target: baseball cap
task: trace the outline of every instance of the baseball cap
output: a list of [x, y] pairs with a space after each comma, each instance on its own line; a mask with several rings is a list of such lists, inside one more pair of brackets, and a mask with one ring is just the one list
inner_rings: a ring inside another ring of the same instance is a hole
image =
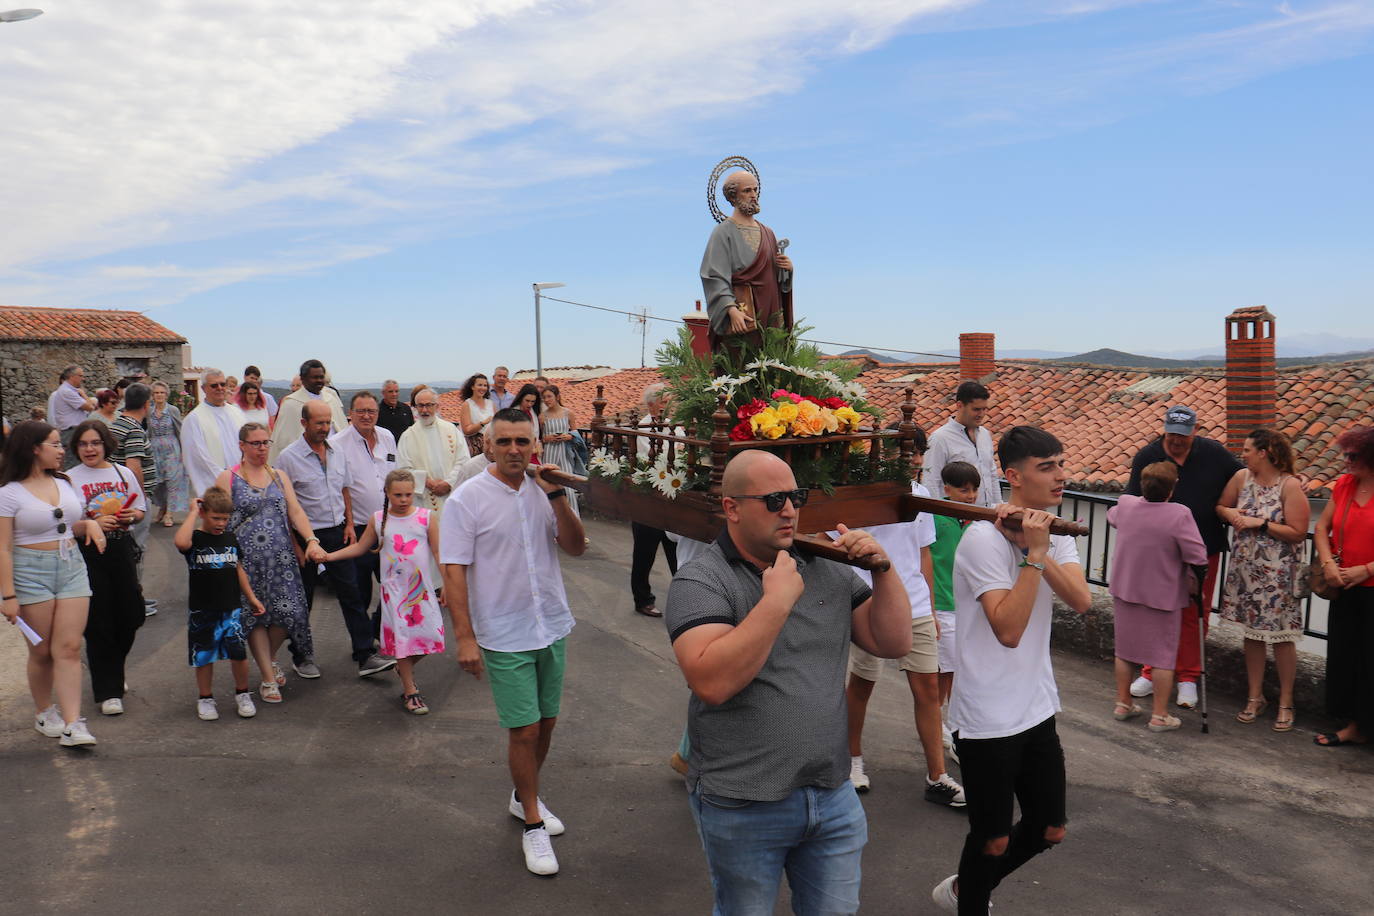
[[1166, 411], [1164, 429], [1165, 433], [1184, 435], [1192, 435], [1196, 425], [1196, 412], [1187, 406], [1179, 405], [1170, 408]]

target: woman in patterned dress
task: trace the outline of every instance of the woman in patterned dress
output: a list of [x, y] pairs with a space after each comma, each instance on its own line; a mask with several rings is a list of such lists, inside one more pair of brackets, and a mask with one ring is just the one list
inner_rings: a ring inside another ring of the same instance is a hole
[[173, 514], [186, 512], [188, 508], [188, 486], [179, 442], [181, 418], [178, 408], [168, 402], [169, 388], [165, 383], [158, 381], [151, 386], [153, 403], [146, 420], [150, 443], [160, 480], [147, 495], [149, 500], [160, 507], [159, 519], [166, 528], [173, 525]]
[[483, 453], [483, 430], [495, 413], [495, 405], [488, 395], [490, 385], [486, 376], [479, 373], [471, 376], [464, 384], [461, 391], [460, 424], [463, 434], [467, 437], [470, 453], [475, 455]]
[[[307, 659], [313, 658], [313, 644], [300, 568], [304, 561], [320, 562], [324, 554], [286, 474], [272, 468], [267, 462], [270, 435], [265, 424], [250, 422], [240, 428], [241, 464], [221, 473], [215, 483], [231, 493], [234, 506], [229, 525], [238, 540], [242, 555], [241, 563], [257, 596], [266, 609], [265, 615], [243, 617], [250, 650], [261, 672], [260, 697], [267, 703], [281, 703], [280, 685], [285, 683], [285, 674], [274, 660], [283, 642], [289, 637], [297, 654]], [[307, 555], [301, 556], [288, 528], [288, 521], [307, 543]]]
[[1297, 659], [1297, 643], [1303, 636], [1302, 608], [1296, 591], [1300, 576], [1306, 575], [1301, 563], [1310, 517], [1310, 505], [1295, 475], [1293, 454], [1288, 437], [1274, 429], [1258, 428], [1245, 441], [1241, 456], [1246, 466], [1231, 478], [1216, 508], [1219, 516], [1234, 528], [1233, 546], [1223, 593], [1221, 618], [1243, 626], [1249, 700], [1236, 717], [1242, 723], [1253, 723], [1268, 705], [1262, 690], [1267, 645], [1272, 644], [1279, 683], [1278, 712], [1272, 729], [1289, 732], [1294, 724], [1293, 690]]
[[[547, 385], [541, 396], [543, 408], [538, 421], [541, 434], [542, 452], [540, 456], [541, 463], [553, 464], [563, 471], [574, 472], [574, 462], [571, 445], [572, 431], [575, 426], [572, 412], [561, 404], [560, 391], [556, 385]], [[575, 514], [579, 514], [576, 491], [565, 487], [566, 495]]]

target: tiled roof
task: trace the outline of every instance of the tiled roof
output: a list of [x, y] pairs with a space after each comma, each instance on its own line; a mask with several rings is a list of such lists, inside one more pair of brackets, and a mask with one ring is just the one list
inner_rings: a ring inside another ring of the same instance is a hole
[[[1042, 425], [1065, 443], [1072, 487], [1116, 492], [1125, 486], [1134, 452], [1161, 434], [1163, 410], [1176, 403], [1188, 404], [1199, 413], [1198, 434], [1225, 442], [1225, 373], [1181, 375], [1176, 369], [1165, 372], [1099, 367], [1065, 367], [1029, 362], [1001, 365], [988, 385], [993, 395], [987, 424], [995, 435], [1012, 424]], [[1333, 439], [1352, 424], [1374, 422], [1374, 358], [1352, 362], [1288, 369], [1277, 380], [1277, 427], [1293, 439], [1299, 470], [1310, 493], [1319, 494], [1341, 472], [1342, 461]], [[917, 408], [913, 418], [928, 432], [947, 421], [953, 410], [953, 393], [960, 379], [957, 363], [881, 364], [866, 362], [868, 369], [858, 378], [868, 389], [870, 402], [883, 409], [885, 422], [899, 421], [905, 388], [912, 387]], [[589, 425], [597, 384], [604, 385], [608, 416], [636, 405], [645, 386], [661, 379], [655, 369], [629, 369], [586, 381], [551, 379], [560, 387], [564, 404], [574, 411], [578, 425]], [[457, 420], [458, 392], [441, 396], [443, 416]], [[918, 374], [916, 381], [896, 381]]]
[[117, 310], [87, 309], [65, 309], [30, 307], [0, 306], [0, 340], [155, 343], [164, 344], [186, 343], [185, 338], [137, 312]]

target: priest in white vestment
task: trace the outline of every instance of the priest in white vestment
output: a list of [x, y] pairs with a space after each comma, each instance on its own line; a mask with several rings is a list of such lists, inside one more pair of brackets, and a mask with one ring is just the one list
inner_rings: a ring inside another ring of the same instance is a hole
[[192, 498], [198, 498], [212, 485], [220, 473], [238, 463], [240, 458], [239, 429], [247, 422], [241, 410], [229, 400], [225, 374], [217, 369], [208, 369], [202, 380], [203, 401], [181, 421], [181, 450]]
[[456, 485], [463, 465], [471, 456], [465, 438], [456, 425], [438, 417], [438, 394], [431, 389], [423, 389], [415, 395], [413, 404], [416, 422], [403, 433], [398, 444], [396, 467], [411, 470], [416, 478], [416, 504], [439, 514], [446, 499]]
[[329, 406], [331, 415], [331, 434], [338, 433], [348, 428], [348, 422], [343, 405], [337, 392], [327, 385], [327, 370], [319, 360], [311, 359], [302, 364], [300, 373], [301, 387], [294, 390], [280, 401], [269, 449], [269, 460], [274, 462], [282, 450], [301, 437], [301, 418], [304, 405], [313, 400], [322, 400]]

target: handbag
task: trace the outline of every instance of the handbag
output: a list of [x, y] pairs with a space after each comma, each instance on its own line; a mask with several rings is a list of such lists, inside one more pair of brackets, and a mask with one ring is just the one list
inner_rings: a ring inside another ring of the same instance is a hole
[[[1307, 570], [1307, 577], [1310, 593], [1326, 600], [1333, 600], [1343, 591], [1343, 587], [1331, 585], [1325, 576], [1321, 559], [1314, 548], [1314, 556]], [[1332, 558], [1339, 567], [1341, 560], [1341, 551], [1340, 542], [1343, 538], [1337, 538], [1337, 534], [1343, 534], [1343, 522], [1348, 519], [1349, 510], [1354, 498], [1355, 489], [1353, 485], [1343, 508], [1344, 516], [1337, 519], [1332, 531]]]

